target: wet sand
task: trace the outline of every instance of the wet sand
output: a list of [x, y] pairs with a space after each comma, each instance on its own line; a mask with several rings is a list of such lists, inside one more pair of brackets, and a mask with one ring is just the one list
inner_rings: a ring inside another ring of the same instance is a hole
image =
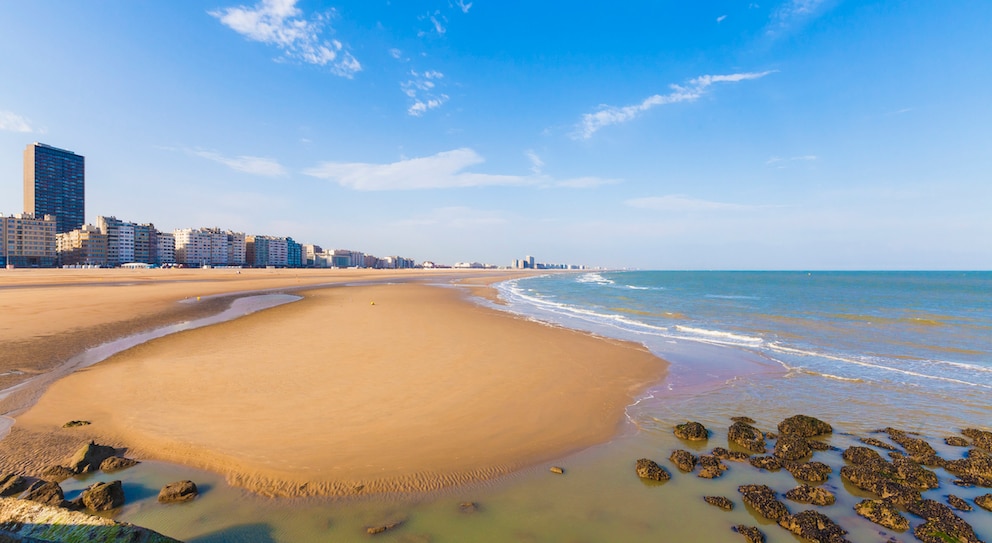
[[[625, 407], [647, 386], [660, 380], [667, 365], [639, 346], [531, 322], [467, 302], [459, 289], [411, 284], [386, 284], [302, 290], [303, 300], [224, 323], [156, 339], [56, 382], [33, 408], [19, 417], [11, 435], [0, 443], [0, 468], [30, 472], [71, 453], [74, 445], [89, 438], [128, 448], [130, 456], [164, 460], [223, 473], [231, 483], [268, 495], [297, 496], [392, 492], [422, 492], [487, 479], [611, 439], [623, 420]], [[224, 292], [216, 283], [194, 285], [179, 283], [166, 287], [173, 296], [182, 292]], [[94, 422], [89, 426], [63, 431], [61, 424], [77, 418]], [[236, 290], [256, 290], [263, 277], [240, 284]], [[140, 295], [153, 300], [152, 288]]]

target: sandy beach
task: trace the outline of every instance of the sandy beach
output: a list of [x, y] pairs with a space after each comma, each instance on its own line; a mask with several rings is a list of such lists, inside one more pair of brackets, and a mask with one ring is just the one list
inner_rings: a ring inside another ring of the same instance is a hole
[[[223, 473], [231, 483], [268, 495], [296, 496], [391, 492], [421, 492], [486, 479], [611, 439], [624, 417], [624, 409], [642, 389], [662, 378], [667, 365], [640, 346], [535, 323], [465, 301], [465, 290], [411, 282], [296, 290], [304, 299], [227, 322], [153, 340], [55, 382], [34, 406], [19, 416], [10, 436], [0, 442], [0, 465], [7, 470], [35, 472], [70, 455], [74, 446], [88, 438], [128, 449], [129, 456], [164, 460]], [[214, 310], [207, 295], [416, 276], [424, 272], [389, 273], [353, 271], [315, 273], [269, 270], [213, 270], [206, 282], [191, 269], [165, 281], [145, 280], [140, 273], [81, 274], [69, 283], [37, 277], [3, 293], [6, 313], [0, 343], [28, 349], [59, 339], [70, 352], [100, 339], [87, 330], [119, 335], [149, 323], [189, 317], [190, 312]], [[482, 295], [485, 282], [505, 278], [506, 273], [463, 276], [473, 294]], [[80, 419], [93, 422], [89, 427], [61, 429], [63, 422]], [[54, 362], [20, 364], [31, 371], [42, 371]], [[5, 356], [4, 368], [18, 368], [16, 357]], [[200, 296], [200, 303], [176, 304]]]

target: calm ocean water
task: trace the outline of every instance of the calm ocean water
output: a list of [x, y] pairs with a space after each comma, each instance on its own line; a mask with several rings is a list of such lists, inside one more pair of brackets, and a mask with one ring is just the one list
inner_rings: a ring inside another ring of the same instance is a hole
[[[603, 272], [533, 277], [502, 284], [501, 290], [513, 310], [532, 317], [609, 336], [638, 341], [673, 364], [663, 396], [738, 387], [766, 402], [776, 400], [776, 392], [754, 390], [761, 375], [782, 371], [786, 377], [811, 376], [822, 406], [851, 419], [864, 414], [860, 406], [874, 397], [875, 403], [902, 407], [922, 421], [898, 414], [920, 426], [988, 425], [992, 409], [992, 272], [641, 272]], [[782, 394], [795, 395], [797, 391], [777, 381]], [[845, 413], [844, 402], [853, 410]]]

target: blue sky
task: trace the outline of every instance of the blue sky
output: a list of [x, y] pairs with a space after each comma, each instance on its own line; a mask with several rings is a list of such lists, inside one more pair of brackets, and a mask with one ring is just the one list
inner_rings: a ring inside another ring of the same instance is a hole
[[503, 264], [530, 254], [540, 261], [663, 269], [990, 269], [992, 261], [992, 2], [858, 2], [821, 0], [614, 3], [454, 1], [129, 1], [73, 2], [41, 0], [0, 4], [0, 213], [21, 212], [22, 149], [33, 140], [72, 150], [87, 158], [87, 221], [106, 214], [167, 229], [216, 225], [253, 234], [289, 235], [304, 243], [443, 262], [479, 261]]

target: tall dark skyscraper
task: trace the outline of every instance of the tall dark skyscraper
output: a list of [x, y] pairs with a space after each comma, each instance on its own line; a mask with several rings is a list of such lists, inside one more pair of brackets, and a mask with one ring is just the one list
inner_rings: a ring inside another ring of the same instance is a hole
[[49, 214], [56, 216], [56, 233], [62, 233], [81, 228], [85, 219], [85, 158], [72, 152], [39, 143], [28, 144], [24, 152], [24, 211], [39, 217]]

